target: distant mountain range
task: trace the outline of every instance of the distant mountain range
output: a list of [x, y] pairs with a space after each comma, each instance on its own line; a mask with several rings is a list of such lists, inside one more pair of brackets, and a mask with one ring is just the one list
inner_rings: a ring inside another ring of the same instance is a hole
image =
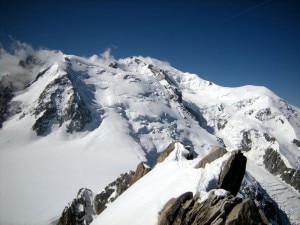
[[[104, 224], [108, 225], [119, 224], [200, 224], [207, 219], [207, 224], [240, 224], [238, 218], [246, 217], [239, 209], [245, 207], [256, 215], [260, 212], [261, 224], [300, 224], [300, 109], [288, 103], [264, 87], [244, 86], [235, 88], [221, 87], [211, 81], [204, 80], [195, 74], [181, 72], [167, 63], [148, 57], [133, 57], [116, 60], [112, 57], [93, 56], [89, 58], [67, 55], [57, 51], [43, 51], [42, 57], [38, 54], [27, 55], [3, 75], [0, 84], [0, 224]], [[222, 184], [222, 176], [236, 177], [224, 172], [225, 168], [235, 171], [240, 179], [227, 181], [236, 187], [238, 194]], [[220, 205], [233, 201], [230, 210], [216, 208], [212, 217], [202, 217], [213, 214], [205, 205], [212, 201], [222, 201]], [[228, 159], [238, 154], [246, 156], [245, 171]], [[165, 204], [173, 197], [173, 203]], [[12, 75], [17, 68], [18, 76]], [[24, 83], [20, 89], [20, 79]], [[203, 159], [209, 160], [203, 164]]]

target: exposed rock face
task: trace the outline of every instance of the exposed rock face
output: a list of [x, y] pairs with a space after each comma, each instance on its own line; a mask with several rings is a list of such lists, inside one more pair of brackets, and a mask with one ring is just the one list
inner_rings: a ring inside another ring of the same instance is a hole
[[212, 146], [210, 153], [202, 159], [200, 161], [195, 167], [196, 168], [204, 168], [207, 163], [210, 163], [226, 154], [227, 152], [225, 148], [217, 146]]
[[253, 201], [249, 199], [242, 201], [242, 199], [231, 195], [228, 192], [223, 195], [219, 195], [212, 191], [204, 202], [199, 203], [199, 195], [193, 196], [191, 192], [188, 192], [183, 194], [177, 198], [171, 199], [164, 207], [160, 213], [158, 223], [158, 225], [217, 225], [259, 224], [268, 224], [262, 212], [260, 213]]
[[266, 169], [270, 172], [275, 175], [281, 174], [286, 170], [286, 166], [280, 156], [280, 154], [271, 148], [268, 148], [265, 153], [264, 158], [264, 162]]
[[12, 88], [10, 87], [5, 87], [0, 80], [0, 128], [2, 128], [2, 124], [6, 118], [6, 116], [8, 109], [9, 102], [10, 102], [13, 96], [12, 92], [13, 92]]
[[273, 174], [276, 175], [280, 175], [283, 180], [288, 184], [292, 186], [300, 192], [300, 170], [298, 170], [292, 169], [287, 167], [284, 162], [281, 158], [280, 154], [273, 149], [272, 148], [268, 148], [265, 153], [264, 158], [264, 164], [267, 170]]
[[239, 191], [239, 195], [241, 195], [243, 199], [249, 198], [253, 200], [256, 204], [263, 212], [272, 225], [279, 225], [290, 224], [289, 220], [284, 212], [279, 208], [277, 204], [260, 185], [248, 172], [246, 172]]
[[270, 108], [267, 108], [260, 110], [256, 113], [255, 118], [261, 121], [265, 121], [271, 119], [275, 117], [272, 113]]
[[251, 150], [252, 143], [250, 131], [246, 131], [244, 132], [243, 133], [243, 138], [241, 144], [242, 149], [247, 151]]
[[157, 160], [157, 164], [163, 162], [175, 148], [175, 146], [176, 142], [171, 143], [163, 152], [160, 152], [162, 153], [158, 156]]
[[288, 169], [286, 170], [281, 174], [281, 178], [288, 184], [292, 186], [297, 190], [298, 190], [299, 193], [300, 191], [300, 170], [298, 170], [288, 168]]
[[151, 168], [146, 165], [144, 165], [146, 164], [142, 162], [140, 163], [139, 163], [133, 176], [131, 180], [130, 185], [131, 185], [137, 181], [149, 172], [151, 171]]
[[183, 207], [184, 204], [185, 203], [188, 201], [193, 199], [193, 193], [191, 192], [186, 192], [177, 198], [173, 198], [168, 201], [165, 205], [163, 209], [160, 213], [160, 215], [158, 223], [160, 225], [171, 225], [176, 220], [183, 219], [182, 217], [180, 218], [178, 217], [183, 216], [178, 212], [183, 208], [187, 211], [186, 207]]
[[38, 106], [34, 109], [33, 114], [38, 118], [32, 127], [32, 129], [40, 136], [47, 135], [51, 130], [53, 125], [56, 125], [60, 127], [63, 123], [66, 123], [66, 132], [71, 133], [81, 131], [85, 128], [86, 125], [92, 121], [91, 114], [84, 102], [81, 98], [79, 94], [73, 86], [68, 74], [67, 74], [56, 79], [48, 85], [39, 97]]
[[257, 208], [254, 202], [250, 199], [245, 199], [244, 201], [238, 204], [232, 209], [227, 218], [225, 224], [227, 225], [252, 224], [268, 224], [268, 221], [263, 213], [258, 209]]
[[293, 139], [292, 143], [296, 145], [298, 147], [300, 147], [300, 141], [296, 139]]
[[246, 158], [240, 151], [235, 151], [230, 157], [230, 158], [223, 163], [221, 172], [219, 178], [218, 187], [222, 189], [224, 189], [228, 191], [233, 195], [235, 196], [238, 192], [245, 173], [247, 159]]
[[118, 197], [131, 186], [131, 181], [134, 175], [134, 171], [130, 171], [130, 172], [122, 174], [114, 181], [107, 186], [105, 188], [102, 192], [96, 195], [94, 201], [95, 212], [96, 212], [98, 216], [106, 207]]
[[57, 225], [89, 225], [93, 221], [93, 217], [100, 214], [106, 207], [118, 197], [126, 190], [127, 190], [130, 185], [131, 180], [135, 172], [131, 171], [130, 172], [122, 174], [114, 181], [107, 186], [105, 188], [102, 192], [94, 196], [91, 190], [87, 189], [80, 189], [76, 198], [63, 210], [62, 214], [57, 223]]
[[95, 212], [93, 206], [93, 196], [91, 190], [87, 189], [80, 189], [77, 196], [72, 202], [69, 206], [65, 207], [59, 220], [57, 224], [58, 225], [87, 225], [91, 223], [95, 214]]

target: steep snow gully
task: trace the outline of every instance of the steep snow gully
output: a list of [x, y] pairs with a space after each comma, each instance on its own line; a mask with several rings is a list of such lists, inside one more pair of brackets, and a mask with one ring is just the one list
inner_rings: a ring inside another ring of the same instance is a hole
[[[93, 206], [89, 207], [90, 216], [82, 218], [82, 223], [109, 224], [157, 224], [159, 211], [172, 198], [176, 198], [187, 192], [200, 193], [200, 197], [192, 197], [200, 203], [211, 196], [227, 196], [222, 189], [215, 189], [214, 195], [209, 195], [211, 187], [215, 187], [223, 162], [236, 150], [240, 150], [247, 158], [246, 172], [238, 196], [245, 198], [251, 195], [259, 208], [264, 208], [266, 216], [271, 224], [299, 224], [300, 218], [300, 148], [300, 109], [289, 104], [264, 87], [248, 86], [233, 88], [223, 87], [202, 79], [195, 74], [185, 73], [174, 68], [167, 63], [147, 57], [132, 57], [118, 60], [94, 56], [87, 58], [50, 51], [44, 51], [50, 56], [39, 60], [38, 55], [30, 55], [30, 60], [25, 59], [18, 66], [28, 67], [34, 79], [21, 90], [7, 89], [4, 79], [0, 83], [1, 96], [0, 163], [0, 224], [33, 224], [57, 224], [64, 208], [78, 195], [79, 199], [91, 199], [89, 204], [94, 205], [94, 196], [105, 191], [105, 187], [120, 175], [135, 169], [140, 162], [145, 162], [153, 169], [135, 183], [119, 191], [111, 191], [107, 199], [116, 200], [107, 202], [100, 215], [93, 211]], [[205, 168], [195, 169], [196, 164], [217, 146], [225, 148], [228, 152], [220, 158], [206, 164]], [[156, 165], [157, 156], [172, 143], [176, 143], [176, 150], [170, 153], [163, 163]], [[279, 212], [277, 218], [268, 216], [266, 205]], [[186, 151], [192, 152], [193, 160], [186, 160]], [[75, 209], [82, 213], [83, 205]], [[109, 190], [120, 190], [112, 185]], [[90, 191], [81, 190], [87, 187]]]

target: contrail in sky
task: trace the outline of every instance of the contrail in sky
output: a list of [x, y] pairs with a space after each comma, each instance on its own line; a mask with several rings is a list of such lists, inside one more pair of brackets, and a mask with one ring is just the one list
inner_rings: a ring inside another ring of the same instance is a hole
[[238, 13], [230, 17], [228, 17], [228, 18], [218, 22], [212, 26], [214, 27], [227, 22], [232, 20], [243, 15], [260, 7], [266, 4], [271, 2], [273, 0], [267, 0], [254, 6]]

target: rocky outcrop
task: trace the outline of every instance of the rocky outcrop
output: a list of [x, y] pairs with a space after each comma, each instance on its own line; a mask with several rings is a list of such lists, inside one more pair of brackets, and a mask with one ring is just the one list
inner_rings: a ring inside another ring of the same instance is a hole
[[288, 168], [281, 174], [281, 178], [288, 184], [294, 187], [299, 193], [300, 191], [300, 170], [296, 170], [294, 169]]
[[254, 202], [249, 199], [242, 201], [242, 199], [231, 195], [227, 192], [220, 195], [215, 191], [211, 191], [205, 201], [201, 202], [199, 200], [199, 194], [194, 195], [190, 192], [185, 193], [178, 197], [170, 200], [163, 208], [160, 213], [158, 221], [158, 225], [227, 225], [250, 224], [269, 224], [262, 212], [259, 212]]
[[57, 125], [59, 128], [64, 123], [66, 123], [66, 132], [71, 133], [81, 131], [85, 128], [86, 125], [92, 121], [91, 114], [81, 97], [77, 91], [72, 85], [72, 83], [68, 74], [66, 74], [56, 79], [48, 85], [46, 87], [39, 97], [38, 101], [38, 105], [34, 108], [33, 113], [37, 118], [36, 122], [33, 124], [32, 128], [36, 133], [37, 135], [42, 136], [47, 135], [52, 129], [53, 125]]
[[232, 209], [227, 218], [225, 224], [227, 225], [252, 224], [268, 224], [268, 220], [267, 219], [261, 210], [257, 208], [254, 202], [250, 199], [245, 199], [244, 201], [238, 204]]
[[294, 138], [292, 142], [295, 146], [300, 147], [300, 141], [296, 139], [295, 140]]
[[64, 209], [61, 216], [58, 221], [57, 225], [89, 225], [92, 221], [95, 214], [95, 212], [93, 206], [93, 195], [91, 190], [87, 189], [80, 189], [77, 196], [72, 202], [71, 204]]
[[242, 133], [242, 137], [241, 148], [246, 151], [247, 151], [251, 150], [252, 144], [251, 136], [250, 131], [246, 131]]
[[176, 142], [171, 143], [163, 152], [161, 152], [157, 159], [157, 164], [163, 162], [175, 148], [175, 146]]
[[10, 87], [4, 86], [2, 82], [0, 80], [0, 128], [2, 128], [2, 124], [5, 120], [7, 116], [8, 108], [10, 102], [13, 96], [13, 91], [12, 87]]
[[294, 187], [299, 193], [300, 191], [300, 170], [293, 169], [286, 166], [284, 162], [281, 158], [280, 154], [273, 149], [272, 148], [268, 148], [265, 153], [264, 158], [264, 163], [265, 167], [268, 171], [274, 175], [280, 175], [281, 178], [288, 184]]
[[288, 219], [286, 214], [279, 208], [277, 204], [253, 177], [247, 172], [246, 172], [239, 191], [239, 195], [244, 199], [250, 198], [251, 199], [256, 203], [257, 207], [261, 209], [268, 220], [272, 225], [279, 225], [290, 224], [289, 219]]
[[[170, 225], [177, 220], [182, 220], [183, 218], [182, 211], [188, 210], [187, 209], [186, 205], [184, 206], [185, 203], [193, 199], [193, 193], [191, 192], [186, 192], [177, 198], [173, 198], [168, 201], [165, 205], [160, 214], [158, 222], [159, 225]], [[179, 212], [181, 209], [181, 213]]]
[[98, 215], [111, 203], [116, 199], [125, 191], [130, 187], [131, 183], [131, 181], [134, 175], [134, 171], [130, 171], [130, 172], [122, 174], [114, 181], [105, 187], [105, 189], [100, 193], [95, 196], [94, 201], [94, 205], [96, 214]]
[[255, 116], [255, 118], [261, 121], [264, 121], [269, 120], [275, 118], [275, 117], [272, 113], [271, 109], [269, 108], [264, 108], [266, 109], [262, 109], [257, 112]]
[[130, 185], [134, 184], [137, 181], [149, 172], [151, 171], [151, 168], [148, 166], [143, 162], [139, 163], [133, 176], [130, 182]]
[[222, 166], [221, 172], [219, 177], [218, 188], [224, 189], [228, 191], [233, 195], [235, 196], [238, 192], [245, 173], [247, 159], [246, 158], [241, 152], [242, 151], [235, 151], [237, 152], [233, 152], [229, 159], [224, 162]]
[[199, 163], [194, 167], [197, 168], [204, 168], [207, 163], [210, 163], [226, 154], [227, 152], [225, 148], [217, 146], [212, 146], [209, 154], [199, 161]]
[[[157, 159], [157, 160], [156, 164], [161, 163], [168, 157], [173, 150], [175, 150], [176, 144], [180, 142], [174, 142], [172, 143], [162, 152], [160, 154]], [[186, 146], [185, 148], [188, 152], [189, 153], [184, 156], [184, 157], [189, 160], [192, 160], [194, 156], [193, 154], [193, 150], [190, 146]]]
[[272, 148], [268, 148], [265, 153], [264, 158], [264, 164], [267, 170], [270, 172], [275, 175], [281, 174], [287, 169], [285, 164], [281, 158], [280, 154], [273, 149]]
[[83, 188], [79, 190], [77, 197], [67, 206], [66, 206], [61, 215], [56, 225], [89, 225], [93, 220], [94, 216], [98, 215], [112, 202], [118, 197], [126, 190], [127, 190], [130, 185], [131, 180], [135, 172], [131, 171], [130, 172], [122, 174], [114, 181], [107, 186], [105, 188], [102, 192], [94, 196], [91, 190]]

